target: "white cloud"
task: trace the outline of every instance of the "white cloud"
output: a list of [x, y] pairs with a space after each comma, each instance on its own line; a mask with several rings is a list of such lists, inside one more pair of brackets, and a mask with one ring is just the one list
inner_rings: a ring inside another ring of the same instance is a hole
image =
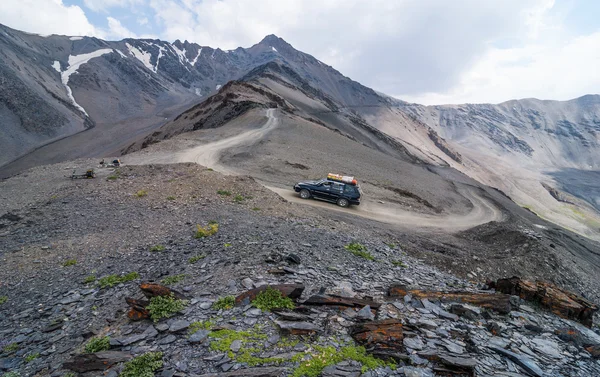
[[107, 32], [108, 38], [115, 39], [133, 38], [137, 38], [137, 35], [122, 25], [120, 21], [112, 17], [107, 17], [108, 25], [108, 30]]
[[83, 0], [83, 2], [87, 8], [95, 12], [102, 12], [107, 13], [110, 8], [117, 8], [124, 7], [136, 4], [141, 4], [144, 0]]
[[61, 0], [48, 0], [44, 1], [28, 0], [2, 0], [0, 3], [0, 23], [16, 29], [45, 35], [52, 34], [75, 35], [93, 35], [101, 37], [103, 36], [102, 32], [93, 26], [88, 20], [85, 14], [81, 8], [75, 5], [69, 6], [63, 4]]

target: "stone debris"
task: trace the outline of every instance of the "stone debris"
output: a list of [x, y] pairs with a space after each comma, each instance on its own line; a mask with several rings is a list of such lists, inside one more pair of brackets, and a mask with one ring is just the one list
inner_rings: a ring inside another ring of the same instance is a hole
[[490, 286], [501, 292], [513, 295], [518, 295], [524, 300], [537, 303], [553, 312], [553, 313], [562, 317], [578, 321], [588, 327], [592, 326], [594, 313], [598, 311], [599, 307], [595, 304], [578, 295], [560, 288], [553, 284], [540, 281], [532, 281], [524, 280], [517, 277], [498, 280]]
[[76, 356], [72, 359], [64, 363], [63, 367], [70, 370], [81, 373], [92, 371], [98, 371], [105, 370], [118, 363], [130, 360], [133, 356], [129, 353], [116, 351], [104, 351], [88, 354], [81, 354]]
[[301, 296], [306, 286], [299, 284], [279, 284], [277, 285], [263, 285], [257, 288], [249, 290], [239, 295], [235, 299], [236, 305], [247, 305], [260, 293], [265, 291], [269, 287], [276, 290], [280, 291], [283, 297], [288, 297], [292, 299], [296, 299]]

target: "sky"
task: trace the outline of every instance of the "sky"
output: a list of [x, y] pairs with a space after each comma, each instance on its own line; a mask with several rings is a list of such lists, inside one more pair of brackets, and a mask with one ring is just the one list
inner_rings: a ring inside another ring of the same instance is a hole
[[0, 23], [19, 30], [43, 34], [86, 35], [116, 41], [128, 37], [156, 38], [172, 42], [179, 39], [226, 50], [253, 45], [269, 34], [276, 34], [297, 48], [336, 68], [343, 74], [376, 90], [407, 101], [428, 104], [479, 103], [497, 103], [512, 99], [531, 98], [565, 100], [600, 92], [600, 3], [596, 0], [242, 0], [0, 0]]

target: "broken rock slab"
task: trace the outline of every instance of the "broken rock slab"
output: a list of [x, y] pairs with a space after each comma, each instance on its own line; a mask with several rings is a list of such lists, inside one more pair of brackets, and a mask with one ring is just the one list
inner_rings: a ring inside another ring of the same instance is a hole
[[505, 279], [500, 279], [489, 284], [499, 292], [513, 295], [517, 295], [524, 300], [538, 303], [560, 317], [576, 320], [588, 327], [592, 326], [594, 313], [598, 311], [599, 307], [593, 303], [578, 295], [560, 288], [553, 284], [540, 281], [532, 281], [524, 280], [518, 277], [513, 277]]
[[351, 336], [356, 342], [370, 349], [388, 349], [401, 351], [403, 336], [403, 327], [401, 322], [396, 319], [386, 319], [384, 320], [374, 321], [358, 324], [351, 329]]
[[488, 346], [488, 348], [506, 357], [523, 368], [526, 372], [535, 377], [545, 377], [544, 373], [538, 366], [535, 362], [530, 359], [526, 357], [496, 346]]
[[433, 300], [434, 299], [442, 302], [461, 303], [471, 304], [493, 310], [503, 314], [508, 314], [512, 309], [510, 295], [506, 294], [489, 293], [469, 292], [458, 291], [452, 292], [431, 291], [419, 290], [410, 290], [402, 285], [394, 285], [389, 288], [388, 295], [391, 297], [404, 297], [408, 295], [413, 298]]
[[306, 335], [313, 334], [319, 331], [319, 327], [309, 322], [285, 321], [277, 320], [273, 322], [275, 322], [279, 327], [282, 332], [287, 334], [294, 335]]
[[281, 284], [279, 285], [264, 285], [254, 289], [249, 290], [243, 293], [236, 297], [235, 302], [237, 306], [246, 305], [256, 298], [258, 294], [265, 291], [269, 287], [273, 289], [277, 290], [281, 292], [282, 296], [287, 297], [291, 299], [295, 299], [299, 298], [302, 294], [306, 286], [299, 284]]
[[369, 305], [371, 309], [378, 310], [381, 304], [371, 300], [355, 298], [344, 297], [331, 295], [322, 294], [318, 294], [310, 297], [302, 304], [307, 305], [324, 305], [346, 307], [351, 307], [362, 308]]
[[143, 294], [148, 298], [159, 296], [173, 296], [177, 299], [185, 300], [187, 297], [181, 293], [177, 291], [162, 285], [154, 283], [145, 282], [145, 283], [140, 284], [140, 288]]
[[63, 368], [76, 372], [81, 373], [92, 371], [105, 370], [111, 367], [112, 365], [130, 360], [133, 356], [129, 353], [117, 351], [103, 351], [94, 353], [77, 355], [69, 361], [63, 364]]

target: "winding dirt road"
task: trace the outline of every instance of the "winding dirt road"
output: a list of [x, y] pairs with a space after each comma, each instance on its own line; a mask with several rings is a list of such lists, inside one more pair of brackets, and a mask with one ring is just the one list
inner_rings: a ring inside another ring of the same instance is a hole
[[[414, 228], [435, 228], [453, 232], [470, 228], [491, 221], [501, 221], [504, 217], [503, 213], [494, 205], [479, 195], [476, 188], [468, 185], [459, 185], [459, 192], [472, 203], [473, 207], [469, 213], [463, 214], [430, 215], [417, 213], [405, 210], [393, 204], [382, 204], [365, 198], [360, 206], [353, 206], [349, 208], [342, 208], [330, 203], [314, 200], [302, 200], [294, 190], [274, 187], [262, 182], [262, 185], [291, 202], [324, 208], [330, 211], [335, 211], [357, 216], [385, 223]], [[251, 145], [259, 141], [279, 124], [275, 109], [267, 109], [266, 114], [268, 120], [262, 127], [240, 133], [234, 136], [196, 146], [176, 153], [146, 155], [137, 163], [162, 163], [193, 162], [213, 169], [223, 174], [232, 175], [244, 173], [224, 165], [220, 161], [224, 151], [235, 147]]]

